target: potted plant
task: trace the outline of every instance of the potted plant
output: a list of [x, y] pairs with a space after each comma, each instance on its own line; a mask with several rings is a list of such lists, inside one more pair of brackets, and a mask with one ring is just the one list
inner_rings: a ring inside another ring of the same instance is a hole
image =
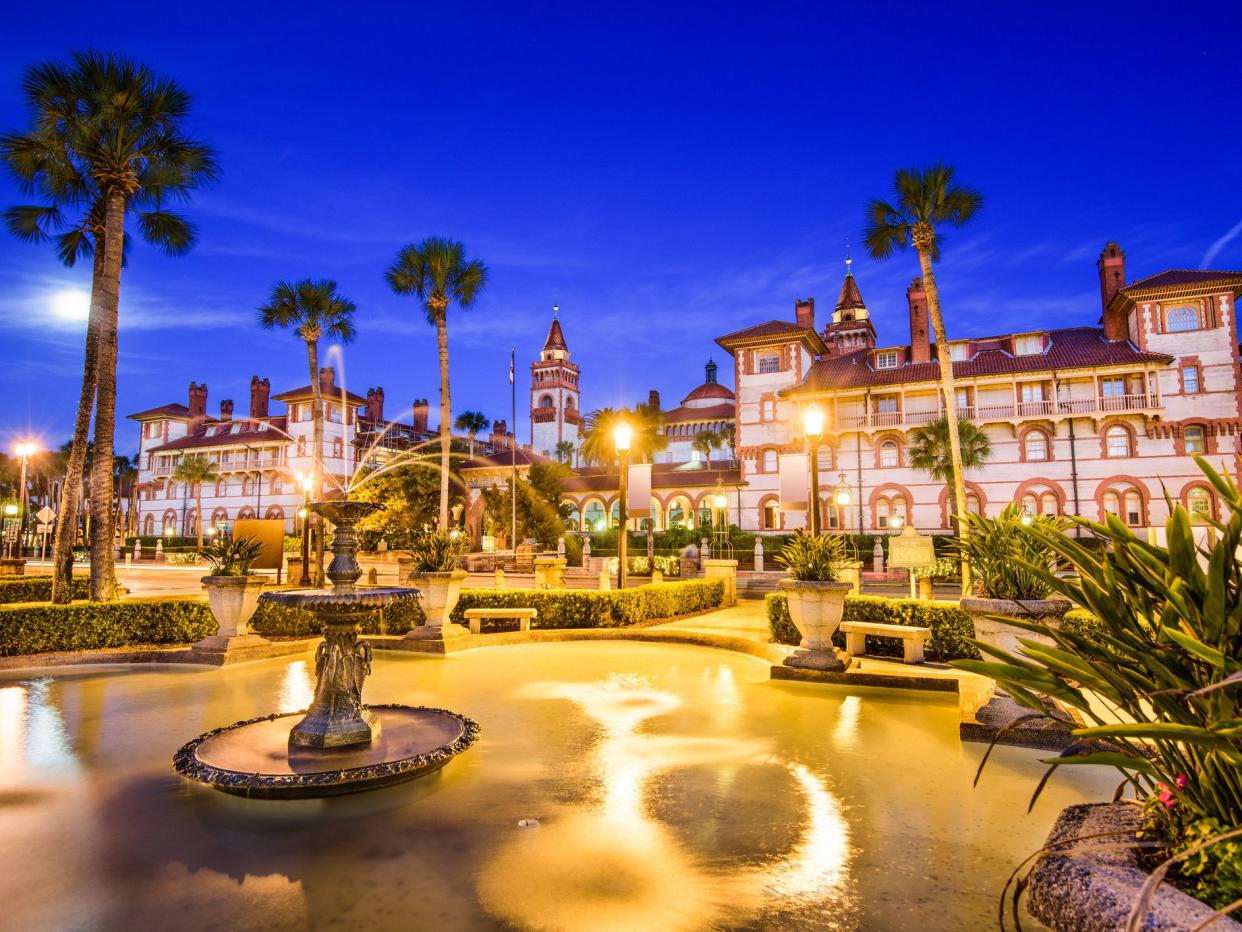
[[838, 535], [814, 536], [798, 532], [775, 557], [776, 562], [785, 567], [789, 578], [780, 580], [779, 585], [786, 593], [791, 620], [802, 636], [800, 650], [785, 660], [786, 665], [832, 671], [845, 671], [850, 656], [835, 649], [832, 639], [840, 624], [846, 595], [852, 585], [840, 578], [850, 561], [843, 538]]
[[412, 639], [440, 639], [448, 635], [466, 634], [466, 628], [445, 623], [457, 602], [462, 582], [468, 575], [458, 567], [467, 547], [467, 540], [457, 532], [428, 532], [417, 535], [411, 542], [408, 564], [410, 570], [405, 581], [418, 588], [426, 623], [413, 629], [406, 636]]
[[267, 580], [257, 575], [250, 574], [250, 566], [263, 550], [259, 540], [247, 537], [215, 541], [202, 552], [210, 564], [211, 573], [200, 580], [206, 591], [211, 612], [218, 625], [216, 636], [205, 638], [196, 645], [206, 649], [217, 649], [227, 648], [231, 639], [241, 637], [259, 638], [248, 631], [248, 623], [255, 611], [260, 593]]
[[1056, 551], [1048, 545], [1049, 535], [1062, 535], [1068, 524], [1064, 519], [1031, 515], [1012, 503], [994, 519], [973, 513], [965, 514], [966, 532], [954, 541], [954, 548], [970, 565], [975, 595], [961, 598], [960, 607], [972, 617], [977, 640], [1011, 654], [1020, 651], [1019, 638], [1031, 638], [1050, 644], [1048, 638], [1027, 628], [1010, 624], [1007, 619], [1016, 619], [1042, 627], [1057, 627], [1073, 603], [1063, 598], [1049, 597], [1054, 590], [1047, 580], [1057, 561]]

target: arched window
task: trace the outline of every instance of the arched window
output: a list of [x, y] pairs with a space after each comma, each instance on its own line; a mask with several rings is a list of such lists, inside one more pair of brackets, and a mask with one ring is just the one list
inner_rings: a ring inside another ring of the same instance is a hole
[[217, 508], [212, 512], [211, 527], [217, 527], [223, 522], [228, 521], [228, 514], [225, 508]]
[[584, 513], [585, 518], [586, 528], [590, 530], [604, 530], [605, 513], [603, 505], [597, 501], [592, 501], [587, 506]]
[[187, 513], [185, 525], [185, 533], [189, 535], [197, 533], [197, 522], [198, 524], [197, 513], [195, 510], [191, 509]]
[[693, 528], [693, 516], [688, 502], [685, 498], [678, 496], [670, 502], [668, 510], [667, 527], [670, 529]]
[[1140, 493], [1131, 486], [1121, 488], [1111, 488], [1105, 491], [1102, 497], [1102, 502], [1105, 512], [1118, 517], [1126, 524], [1133, 527], [1142, 526], [1145, 522], [1143, 499]]
[[153, 536], [155, 529], [155, 519], [153, 514], [149, 513], [144, 516], [143, 523], [143, 534], [147, 536]]
[[613, 503], [610, 515], [610, 527], [620, 527], [620, 504], [619, 500]]
[[549, 394], [544, 394], [540, 399], [539, 406], [544, 409], [552, 409], [554, 404], [552, 396]]
[[780, 518], [777, 501], [773, 500], [767, 502], [763, 508], [763, 525], [764, 529], [773, 530], [779, 529], [780, 525]]
[[247, 496], [251, 494], [251, 478], [248, 476], [243, 476], [241, 483], [241, 496]]
[[225, 479], [220, 479], [216, 481], [215, 490], [215, 497], [224, 497], [227, 495], [228, 481]]
[[342, 439], [338, 437], [333, 439], [332, 450], [332, 456], [335, 458], [340, 458], [343, 454], [343, 444]]
[[163, 515], [161, 531], [163, 535], [176, 534], [177, 518], [175, 512], [168, 511]]
[[296, 456], [305, 456], [306, 452], [306, 438], [302, 436], [297, 437], [296, 450]]
[[1105, 442], [1106, 454], [1108, 458], [1127, 458], [1132, 455], [1130, 433], [1126, 428], [1119, 425], [1114, 425], [1105, 431]]
[[905, 527], [907, 516], [907, 504], [904, 496], [900, 494], [890, 496], [881, 496], [876, 503], [876, 526], [881, 529]]
[[1049, 451], [1048, 435], [1044, 431], [1036, 429], [1028, 431], [1024, 439], [1024, 452], [1025, 460], [1029, 462], [1041, 462], [1047, 460]]
[[979, 496], [973, 492], [968, 491], [966, 495], [966, 508], [968, 513], [977, 514], [981, 514]]
[[1206, 444], [1204, 427], [1195, 425], [1186, 427], [1184, 431], [1184, 446], [1186, 454], [1204, 454], [1206, 451]]
[[255, 518], [255, 510], [251, 507], [247, 506], [240, 509], [238, 513], [238, 520], [250, 520]]
[[580, 514], [576, 505], [569, 503], [566, 511], [566, 515], [564, 519], [565, 526], [570, 529], [578, 529], [580, 526]]
[[272, 505], [265, 511], [265, 518], [269, 520], [283, 520], [285, 516], [282, 508], [276, 505]]
[[879, 461], [879, 465], [886, 468], [899, 466], [899, 449], [896, 440], [886, 440], [880, 445]]
[[772, 473], [777, 471], [777, 463], [778, 459], [776, 450], [769, 449], [762, 452], [762, 466], [761, 471], [765, 473]]
[[1206, 524], [1213, 515], [1213, 504], [1211, 494], [1208, 489], [1202, 486], [1196, 486], [1187, 492], [1187, 504], [1192, 524]]
[[1196, 309], [1186, 306], [1170, 309], [1167, 314], [1167, 332], [1181, 332], [1199, 329], [1199, 316]]

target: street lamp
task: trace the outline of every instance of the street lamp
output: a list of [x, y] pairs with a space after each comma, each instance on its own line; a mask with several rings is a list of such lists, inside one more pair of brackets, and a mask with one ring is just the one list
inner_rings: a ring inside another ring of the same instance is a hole
[[18, 547], [18, 557], [21, 553], [26, 521], [28, 495], [27, 486], [28, 459], [37, 452], [37, 447], [33, 442], [23, 441], [16, 444], [15, 452], [21, 461], [19, 496]]
[[837, 511], [837, 528], [839, 532], [844, 532], [844, 525], [843, 521], [844, 509], [849, 506], [851, 499], [851, 495], [845, 472], [839, 473], [839, 481], [834, 491], [834, 500]]
[[824, 426], [824, 417], [822, 411], [817, 404], [812, 404], [803, 411], [803, 428], [810, 460], [810, 479], [811, 483], [809, 508], [810, 512], [810, 527], [813, 537], [820, 533], [820, 521], [818, 491], [818, 465], [817, 446], [822, 441]]
[[632, 438], [632, 429], [626, 421], [618, 421], [613, 430], [613, 438], [620, 465], [619, 494], [620, 492], [619, 513], [620, 521], [618, 551], [618, 589], [624, 589], [626, 576], [627, 550], [627, 533], [628, 459]]
[[727, 506], [728, 502], [721, 478], [718, 476], [715, 489], [711, 497], [711, 502], [713, 506], [713, 535], [711, 556], [717, 559], [731, 559], [733, 554], [729, 538], [727, 520]]
[[309, 496], [314, 483], [313, 475], [298, 473], [297, 480], [303, 492], [303, 504], [298, 513], [301, 520], [302, 539], [301, 544], [301, 574], [298, 585], [308, 587], [312, 584], [309, 572]]

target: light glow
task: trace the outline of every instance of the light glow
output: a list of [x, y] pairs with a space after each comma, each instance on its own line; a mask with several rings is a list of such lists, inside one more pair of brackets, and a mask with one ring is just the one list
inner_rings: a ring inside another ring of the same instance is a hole
[[824, 427], [824, 414], [817, 404], [812, 404], [803, 411], [803, 422], [804, 434], [808, 439], [817, 440], [822, 438]]
[[72, 288], [57, 291], [52, 294], [49, 299], [49, 306], [53, 315], [61, 320], [78, 322], [88, 320], [90, 308], [90, 294], [80, 289]]
[[632, 429], [628, 423], [622, 421], [617, 423], [613, 430], [615, 446], [618, 453], [623, 453], [628, 452], [631, 446], [632, 436]]

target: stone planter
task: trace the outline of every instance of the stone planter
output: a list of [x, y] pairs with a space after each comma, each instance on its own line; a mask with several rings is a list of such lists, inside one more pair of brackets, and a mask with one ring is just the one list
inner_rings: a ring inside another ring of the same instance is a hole
[[267, 579], [257, 576], [204, 576], [201, 580], [206, 591], [211, 612], [217, 623], [217, 633], [194, 644], [195, 649], [215, 651], [226, 651], [231, 648], [247, 644], [265, 643], [265, 639], [249, 631], [248, 624], [255, 611], [262, 588], [267, 584]]
[[417, 640], [438, 640], [448, 637], [468, 634], [467, 629], [460, 625], [450, 624], [447, 620], [458, 600], [461, 586], [468, 574], [460, 570], [428, 573], [412, 572], [405, 581], [419, 590], [419, 599], [425, 614], [426, 621], [424, 625], [416, 627], [407, 634], [407, 638]]
[[1024, 638], [1053, 646], [1052, 639], [1025, 630], [992, 616], [1005, 616], [1029, 622], [1037, 622], [1054, 629], [1058, 627], [1064, 615], [1073, 606], [1069, 601], [1061, 599], [1035, 600], [1009, 600], [972, 597], [963, 597], [960, 601], [961, 608], [971, 616], [977, 638], [987, 644], [1014, 654], [1019, 654], [1022, 648], [1017, 639]]
[[852, 588], [850, 583], [837, 581], [804, 581], [785, 578], [779, 581], [780, 588], [786, 593], [791, 619], [802, 636], [801, 649], [785, 660], [785, 665], [831, 671], [844, 671], [848, 665], [849, 655], [837, 650], [832, 643], [832, 637], [840, 625], [846, 595]]

